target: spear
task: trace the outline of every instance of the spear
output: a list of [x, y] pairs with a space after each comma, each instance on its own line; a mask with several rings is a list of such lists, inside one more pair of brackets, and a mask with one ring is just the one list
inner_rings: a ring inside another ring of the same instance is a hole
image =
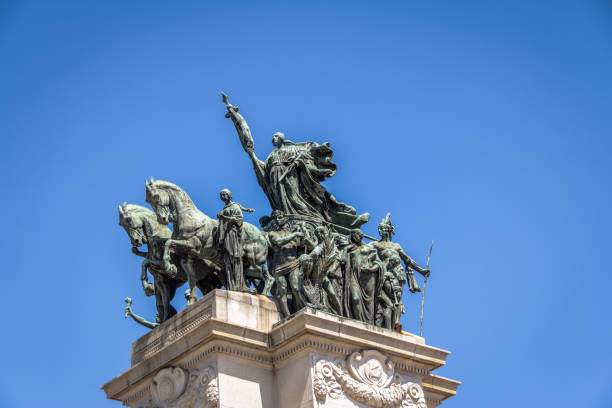
[[[424, 282], [422, 293], [421, 315], [420, 318], [420, 335], [422, 338], [423, 318], [424, 304], [426, 287], [428, 278], [429, 277], [425, 275]], [[426, 269], [429, 269], [430, 259], [434, 242], [433, 239], [429, 249], [429, 250], [427, 262]]]

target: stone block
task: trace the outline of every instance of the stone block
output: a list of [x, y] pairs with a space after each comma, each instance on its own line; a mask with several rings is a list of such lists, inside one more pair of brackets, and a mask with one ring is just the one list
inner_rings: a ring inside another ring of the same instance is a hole
[[189, 407], [258, 408], [291, 408], [402, 407], [433, 408], [456, 393], [459, 382], [432, 374], [434, 370], [444, 365], [450, 352], [427, 345], [424, 338], [408, 333], [398, 333], [307, 308], [281, 322], [275, 301], [262, 296], [215, 290], [136, 341], [132, 345], [131, 368], [101, 387], [108, 397], [134, 408], [185, 408]]

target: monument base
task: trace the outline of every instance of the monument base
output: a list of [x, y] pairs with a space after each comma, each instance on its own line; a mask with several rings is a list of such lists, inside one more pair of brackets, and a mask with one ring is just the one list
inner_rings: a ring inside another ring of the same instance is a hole
[[133, 343], [131, 358], [131, 368], [103, 386], [107, 398], [117, 400], [130, 407], [145, 408], [161, 407], [166, 408], [281, 408], [410, 407], [427, 408], [437, 407], [446, 398], [455, 395], [459, 382], [431, 374], [433, 370], [442, 366], [450, 352], [426, 345], [423, 338], [405, 332], [399, 333], [307, 308], [281, 322], [275, 302], [263, 296], [215, 290]]

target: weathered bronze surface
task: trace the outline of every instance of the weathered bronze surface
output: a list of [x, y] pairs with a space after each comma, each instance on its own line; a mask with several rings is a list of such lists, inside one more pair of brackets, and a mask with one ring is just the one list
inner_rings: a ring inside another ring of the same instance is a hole
[[[370, 219], [369, 213], [358, 214], [355, 208], [336, 199], [321, 183], [336, 173], [337, 169], [329, 143], [291, 142], [279, 131], [272, 136], [273, 150], [263, 162], [255, 155], [253, 138], [248, 125], [236, 106], [230, 104], [227, 95], [221, 94], [227, 110], [226, 116], [234, 123], [241, 145], [251, 160], [256, 180], [269, 201], [271, 213], [260, 218], [261, 230], [243, 220], [243, 212], [254, 212], [233, 201], [229, 189], [222, 190], [219, 195], [224, 205], [215, 220], [200, 212], [186, 193], [173, 183], [152, 179], [146, 182], [146, 200], [154, 211], [141, 206], [124, 203], [119, 209], [120, 224], [130, 237], [133, 253], [143, 258], [140, 276], [143, 289], [148, 296], [155, 295], [157, 310], [156, 322], [152, 323], [132, 313], [130, 300], [124, 312], [139, 323], [151, 328], [177, 313], [170, 303], [178, 286], [186, 282], [190, 285], [185, 295], [190, 306], [197, 298], [197, 288], [204, 294], [216, 288], [276, 296], [281, 314], [286, 317], [307, 306], [389, 329], [398, 329], [400, 316], [404, 313], [402, 294], [406, 282], [412, 293], [421, 291], [413, 274], [415, 270], [427, 278], [431, 272], [428, 267], [422, 268], [403, 251], [402, 247], [391, 239], [395, 229], [388, 214], [379, 224], [380, 241], [366, 235], [359, 228]], [[153, 285], [148, 280], [148, 272], [153, 276]], [[146, 244], [146, 253], [137, 249]], [[173, 224], [172, 232], [168, 227], [169, 222]]]

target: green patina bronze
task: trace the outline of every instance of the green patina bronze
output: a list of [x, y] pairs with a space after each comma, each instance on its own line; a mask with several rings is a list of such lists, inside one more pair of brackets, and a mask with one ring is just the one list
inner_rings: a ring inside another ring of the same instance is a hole
[[[140, 277], [144, 292], [149, 296], [155, 295], [157, 307], [156, 324], [131, 313], [131, 298], [124, 312], [140, 324], [153, 328], [177, 313], [170, 303], [177, 287], [186, 282], [190, 285], [185, 295], [189, 306], [197, 299], [197, 289], [204, 293], [216, 288], [276, 296], [281, 314], [287, 317], [306, 306], [389, 329], [400, 330], [399, 319], [405, 310], [401, 300], [406, 282], [411, 293], [420, 291], [414, 275], [415, 270], [427, 278], [431, 272], [428, 267], [422, 268], [391, 239], [395, 229], [388, 214], [378, 225], [379, 241], [362, 233], [360, 227], [370, 219], [369, 213], [358, 214], [355, 208], [337, 200], [321, 183], [336, 173], [338, 167], [332, 161], [333, 151], [328, 143], [291, 142], [280, 131], [272, 135], [273, 149], [264, 162], [256, 156], [254, 140], [248, 125], [236, 106], [230, 104], [227, 96], [222, 94], [227, 116], [234, 124], [242, 147], [252, 162], [255, 178], [270, 204], [271, 213], [260, 218], [261, 230], [243, 220], [243, 212], [254, 212], [233, 201], [229, 189], [222, 190], [219, 195], [224, 205], [214, 220], [198, 210], [185, 191], [173, 183], [151, 179], [146, 184], [146, 200], [154, 210], [126, 203], [119, 207], [120, 223], [130, 237], [133, 253], [143, 258]], [[148, 280], [148, 272], [153, 276], [153, 285]], [[137, 249], [146, 244], [147, 252]]]

